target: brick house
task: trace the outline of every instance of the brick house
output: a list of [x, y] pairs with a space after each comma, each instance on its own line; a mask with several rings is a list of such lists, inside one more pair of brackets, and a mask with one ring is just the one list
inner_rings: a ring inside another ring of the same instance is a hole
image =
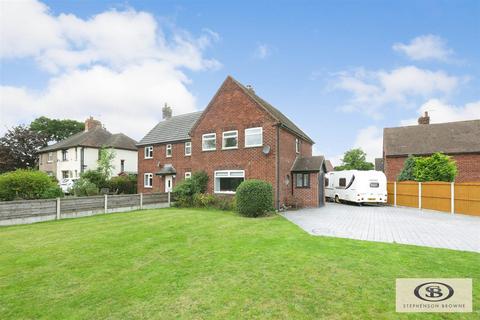
[[453, 122], [434, 124], [430, 124], [430, 119], [426, 111], [425, 115], [418, 119], [418, 125], [392, 128], [385, 128], [383, 135], [383, 148], [384, 170], [387, 177], [388, 181], [394, 181], [403, 168], [404, 162], [408, 155], [421, 156], [428, 156], [436, 152], [442, 152], [452, 157], [457, 163], [458, 174], [455, 180], [457, 182], [480, 182], [480, 120], [476, 120]]
[[171, 110], [164, 108], [164, 120], [158, 124], [137, 144], [139, 148], [138, 157], [138, 190], [145, 193], [170, 191], [180, 181], [191, 176], [192, 172], [204, 170], [209, 175], [208, 192], [218, 194], [234, 194], [236, 187], [245, 179], [260, 179], [268, 182], [274, 187], [275, 203], [276, 208], [292, 204], [311, 207], [323, 205], [323, 175], [326, 170], [323, 156], [312, 157], [313, 141], [307, 135], [282, 113], [257, 95], [251, 87], [245, 87], [229, 75], [223, 83], [204, 111], [171, 117]]

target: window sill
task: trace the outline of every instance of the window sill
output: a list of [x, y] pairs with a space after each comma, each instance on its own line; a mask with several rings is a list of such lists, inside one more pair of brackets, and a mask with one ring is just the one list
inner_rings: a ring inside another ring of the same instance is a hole
[[170, 156], [166, 156], [166, 158], [172, 158], [171, 154]]
[[151, 189], [154, 187], [152, 186], [144, 186], [144, 188]]
[[264, 145], [263, 144], [259, 145], [246, 146], [243, 148], [256, 148], [261, 147]]
[[231, 191], [214, 191], [215, 194], [228, 194], [232, 195], [236, 193], [237, 192]]
[[312, 187], [308, 186], [302, 187], [296, 186], [294, 187], [297, 189], [309, 189]]
[[153, 159], [153, 157], [145, 157], [144, 159], [146, 160]]
[[237, 150], [238, 149], [238, 145], [237, 147], [223, 147], [222, 150]]
[[186, 154], [183, 156], [188, 157], [192, 156], [190, 155], [192, 154]]
[[215, 149], [202, 149], [202, 152], [216, 151], [216, 147]]

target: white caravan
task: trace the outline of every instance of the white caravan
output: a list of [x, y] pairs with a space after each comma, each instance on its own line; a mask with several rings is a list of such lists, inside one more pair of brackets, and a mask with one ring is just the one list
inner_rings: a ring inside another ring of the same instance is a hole
[[345, 171], [338, 171], [330, 172], [325, 175], [325, 195], [327, 199], [335, 202], [346, 201], [362, 204], [363, 203], [387, 203], [387, 182], [385, 174], [383, 172], [372, 170], [367, 171], [351, 170], [347, 170]]

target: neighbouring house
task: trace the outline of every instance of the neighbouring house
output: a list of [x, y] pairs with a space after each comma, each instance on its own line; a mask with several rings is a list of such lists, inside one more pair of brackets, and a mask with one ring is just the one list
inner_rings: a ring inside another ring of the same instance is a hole
[[117, 175], [123, 172], [130, 172], [135, 173], [137, 170], [137, 152], [136, 141], [121, 133], [113, 134], [106, 130], [98, 120], [89, 117], [85, 122], [85, 130], [59, 142], [41, 149], [38, 153], [39, 159], [39, 170], [43, 171], [59, 179], [68, 178], [78, 178], [82, 172], [91, 169], [96, 169], [100, 151], [103, 146], [113, 148], [115, 152], [113, 175]]
[[384, 171], [389, 181], [394, 181], [402, 170], [404, 162], [408, 155], [421, 156], [428, 156], [436, 152], [442, 152], [452, 157], [457, 163], [458, 174], [455, 180], [457, 182], [480, 182], [480, 120], [463, 121], [433, 124], [430, 124], [430, 118], [427, 112], [418, 119], [418, 125], [392, 128], [385, 128], [383, 135], [383, 145]]
[[163, 120], [154, 127], [138, 144], [138, 171], [139, 175], [138, 188], [139, 192], [170, 192], [178, 182], [191, 176], [193, 172], [204, 170], [209, 175], [208, 192], [218, 194], [234, 194], [237, 187], [244, 179], [259, 179], [269, 182], [274, 188], [275, 208], [293, 204], [312, 207], [323, 205], [323, 177], [326, 170], [323, 157], [312, 157], [312, 139], [282, 113], [257, 95], [250, 86], [246, 87], [229, 76], [223, 83], [204, 111], [180, 115], [172, 117], [169, 107], [163, 107]]
[[382, 158], [375, 158], [375, 162], [374, 166], [376, 171], [379, 171], [384, 172], [384, 159]]
[[325, 160], [326, 171], [329, 172], [330, 172], [334, 171], [334, 167], [331, 162], [330, 160]]

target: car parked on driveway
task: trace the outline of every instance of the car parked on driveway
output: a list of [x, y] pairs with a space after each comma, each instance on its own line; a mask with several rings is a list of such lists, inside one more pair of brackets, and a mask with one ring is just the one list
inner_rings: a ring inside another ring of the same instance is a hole
[[69, 194], [75, 183], [78, 179], [69, 178], [65, 178], [60, 181], [59, 185], [63, 192], [63, 193], [68, 194]]

